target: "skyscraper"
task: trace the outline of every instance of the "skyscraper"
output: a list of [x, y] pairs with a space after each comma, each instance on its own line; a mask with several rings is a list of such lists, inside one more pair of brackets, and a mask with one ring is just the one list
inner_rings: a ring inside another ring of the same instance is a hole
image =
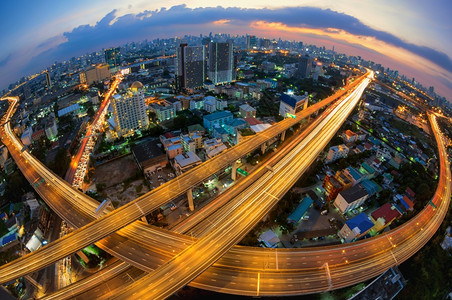
[[208, 54], [208, 75], [209, 79], [215, 84], [231, 82], [233, 79], [233, 46], [232, 42], [223, 43], [215, 42], [209, 43]]
[[182, 90], [188, 88], [193, 89], [198, 88], [203, 86], [204, 81], [206, 77], [206, 48], [202, 46], [191, 47], [184, 43], [178, 47], [176, 57], [177, 55], [176, 81], [177, 89]]
[[247, 49], [252, 49], [252, 48], [257, 46], [257, 40], [256, 36], [252, 35], [247, 35], [246, 48]]
[[117, 67], [119, 67], [121, 62], [120, 59], [120, 47], [116, 47], [118, 48], [111, 48], [104, 50], [105, 60], [105, 62], [109, 65], [110, 69]]
[[139, 129], [143, 130], [147, 128], [149, 124], [149, 121], [146, 110], [145, 99], [143, 89], [143, 85], [141, 82], [135, 81], [128, 90], [122, 93], [114, 95], [112, 99], [111, 106], [113, 111], [113, 115], [118, 136], [127, 136], [132, 134]]
[[48, 88], [52, 87], [52, 84], [50, 74], [48, 70], [46, 70], [45, 75], [46, 79], [46, 83], [47, 87], [50, 87]]
[[298, 76], [301, 78], [307, 78], [309, 77], [311, 72], [312, 66], [314, 59], [311, 57], [307, 55], [305, 55], [301, 57], [298, 68]]

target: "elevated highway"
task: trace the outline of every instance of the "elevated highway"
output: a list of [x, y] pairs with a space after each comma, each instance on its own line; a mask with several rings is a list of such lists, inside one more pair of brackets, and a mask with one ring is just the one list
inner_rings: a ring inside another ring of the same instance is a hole
[[[78, 234], [77, 230], [54, 243], [70, 245], [66, 247], [52, 246], [53, 243], [18, 260], [31, 260], [22, 268], [11, 267], [17, 275], [21, 272], [30, 272], [41, 268], [51, 262], [47, 258], [51, 256], [56, 260], [65, 256], [71, 252], [82, 248], [112, 233], [166, 203], [223, 168], [229, 164], [253, 150], [266, 141], [278, 135], [319, 109], [330, 103], [339, 96], [343, 95], [347, 91], [342, 91], [337, 95], [326, 99], [297, 114], [297, 119], [287, 119], [235, 147], [195, 168], [160, 187], [111, 213], [104, 217], [84, 226], [84, 234]], [[10, 140], [4, 142], [10, 148], [10, 152], [18, 163], [22, 171], [29, 169], [27, 165], [32, 163], [35, 170], [39, 171], [39, 175], [46, 180], [46, 186], [56, 188], [56, 197], [63, 196], [81, 213], [81, 218], [72, 216], [73, 212], [67, 208], [56, 210], [64, 219], [68, 219], [68, 223], [76, 228], [84, 224], [83, 218], [89, 218], [97, 205], [97, 201], [86, 201], [89, 197], [75, 190], [42, 165], [27, 152], [19, 153], [19, 157], [12, 154], [22, 148], [21, 144], [11, 131], [9, 123], [2, 127]], [[54, 199], [50, 205], [54, 209], [58, 204], [58, 199]], [[41, 255], [40, 263], [35, 259], [25, 257]], [[13, 111], [8, 110], [7, 119], [11, 117]], [[6, 273], [1, 271], [0, 282]], [[88, 235], [86, 227], [91, 228]], [[349, 88], [355, 87], [353, 83]]]
[[[250, 261], [247, 267], [246, 260], [235, 259], [236, 263], [244, 266], [242, 272], [239, 272], [232, 270], [228, 267], [224, 268], [222, 272], [224, 274], [218, 273], [218, 270], [214, 270], [210, 273], [209, 269], [197, 278], [192, 284], [199, 287], [203, 287], [213, 289], [219, 291], [215, 287], [220, 285], [224, 287], [221, 291], [230, 292], [234, 292], [238, 294], [248, 294], [253, 295], [254, 291], [251, 291], [250, 287], [257, 282], [256, 279], [256, 271], [261, 270], [263, 272], [261, 275], [259, 280], [265, 280], [266, 276], [272, 273], [272, 271], [265, 272], [265, 270], [270, 270], [273, 268], [280, 271], [274, 272], [276, 276], [270, 275], [270, 282], [274, 282], [274, 279], [281, 277], [276, 275], [286, 270], [293, 273], [295, 271], [301, 273], [296, 270], [303, 270], [303, 265], [305, 265], [307, 261], [300, 260], [300, 265], [297, 267], [290, 268], [292, 259], [289, 255], [285, 260], [285, 253], [284, 249], [270, 250], [271, 254], [267, 253], [267, 249], [256, 249], [260, 252], [264, 253], [264, 257], [259, 258], [259, 254], [249, 249], [246, 250], [250, 250], [247, 257], [254, 257], [257, 259]], [[295, 249], [298, 250], [306, 250], [299, 253], [300, 257], [303, 255], [309, 257], [308, 253], [312, 250], [313, 253], [318, 255], [312, 255], [310, 261], [316, 258], [319, 259], [319, 256], [322, 256], [322, 249], [316, 248], [317, 249]], [[240, 288], [233, 288], [235, 281], [244, 282], [245, 278], [248, 278], [246, 282], [250, 283], [249, 287], [245, 289], [245, 292], [241, 292]], [[359, 256], [359, 253], [350, 255], [348, 251], [341, 254], [344, 260], [350, 262], [351, 256]], [[334, 269], [330, 266], [332, 282], [334, 282]], [[259, 262], [263, 262], [264, 268], [255, 267], [261, 263]], [[302, 275], [299, 274], [293, 274], [294, 278]], [[241, 250], [239, 252], [245, 248], [242, 247], [234, 247]], [[316, 262], [319, 264], [324, 260], [320, 260]], [[227, 267], [228, 263], [227, 262], [222, 264]], [[289, 288], [287, 294], [292, 293]], [[212, 269], [223, 260], [220, 260]], [[352, 252], [356, 252], [357, 250], [353, 248]], [[288, 261], [288, 263], [284, 265], [284, 261]], [[265, 294], [265, 292], [261, 290], [261, 294]], [[294, 284], [288, 283], [289, 287]], [[289, 277], [286, 281], [291, 281]], [[336, 289], [337, 284], [333, 285]], [[130, 249], [133, 249], [133, 243]], [[213, 280], [217, 281], [216, 285]], [[277, 256], [274, 252], [278, 252]], [[322, 271], [326, 271], [324, 267]], [[221, 276], [221, 280], [217, 279]], [[294, 249], [286, 249], [289, 250], [296, 250]], [[202, 284], [197, 282], [202, 281]], [[304, 268], [308, 270], [311, 268]], [[309, 282], [305, 285], [308, 286]], [[189, 237], [188, 240], [192, 240]], [[180, 244], [180, 241], [176, 242]], [[236, 256], [240, 256], [237, 253]], [[234, 251], [233, 249], [230, 253]]]

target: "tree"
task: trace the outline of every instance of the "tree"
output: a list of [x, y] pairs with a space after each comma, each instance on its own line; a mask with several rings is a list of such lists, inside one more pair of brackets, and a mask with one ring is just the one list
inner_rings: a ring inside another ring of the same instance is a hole
[[18, 202], [20, 201], [23, 194], [28, 191], [31, 191], [32, 189], [23, 175], [19, 170], [17, 170], [7, 178], [7, 183], [4, 196], [3, 198], [14, 203], [14, 202]]
[[429, 186], [427, 183], [423, 182], [415, 189], [416, 191], [416, 198], [420, 201], [424, 201], [428, 200], [431, 196], [431, 191]]
[[175, 129], [179, 129], [184, 128], [187, 126], [188, 120], [186, 116], [184, 115], [179, 115], [173, 119], [173, 126]]
[[148, 129], [148, 133], [150, 136], [157, 137], [161, 135], [164, 131], [162, 127], [159, 125], [155, 125], [157, 126], [153, 126]]
[[88, 107], [87, 111], [87, 115], [91, 118], [94, 116], [95, 112], [92, 106]]
[[49, 168], [53, 171], [58, 175], [62, 177], [64, 176], [68, 168], [71, 159], [70, 158], [66, 149], [62, 148], [59, 148], [55, 157], [54, 162], [50, 163]]
[[154, 123], [155, 123], [156, 117], [156, 113], [153, 111], [149, 111], [148, 114], [149, 120]]

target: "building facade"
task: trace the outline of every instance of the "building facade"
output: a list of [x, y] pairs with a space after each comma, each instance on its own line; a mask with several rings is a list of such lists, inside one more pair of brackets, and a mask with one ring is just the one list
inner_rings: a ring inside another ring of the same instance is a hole
[[349, 150], [349, 148], [343, 144], [344, 145], [339, 145], [331, 147], [328, 152], [325, 162], [328, 163], [332, 162], [340, 158], [344, 158], [348, 156]]
[[366, 190], [362, 185], [358, 184], [348, 189], [341, 191], [336, 198], [334, 202], [334, 206], [339, 209], [340, 213], [345, 213], [363, 204], [368, 197], [368, 194]]
[[148, 128], [149, 124], [149, 119], [147, 113], [144, 94], [143, 90], [143, 86], [140, 82], [136, 81], [131, 86], [129, 90], [121, 94], [117, 94], [112, 97], [111, 105], [116, 128], [117, 136], [126, 136], [134, 134], [135, 130], [144, 130]]
[[176, 84], [178, 90], [188, 89], [192, 89], [201, 88], [203, 85], [207, 75], [206, 72], [206, 46], [189, 46], [185, 43], [181, 43], [177, 49], [176, 56]]
[[110, 69], [113, 69], [119, 67], [121, 62], [121, 57], [120, 47], [115, 47], [117, 48], [111, 48], [104, 50], [105, 62], [109, 65]]
[[280, 116], [285, 117], [283, 118], [288, 117], [289, 114], [294, 115], [300, 111], [306, 109], [308, 104], [308, 100], [309, 98], [307, 94], [306, 94], [302, 96], [297, 96], [290, 92], [289, 93], [285, 93], [281, 94], [280, 99], [280, 103], [279, 112]]
[[229, 111], [222, 111], [218, 112], [203, 116], [203, 124], [204, 128], [208, 130], [210, 133], [216, 127], [222, 127], [226, 126], [227, 123], [233, 119], [233, 114]]
[[233, 81], [233, 46], [232, 42], [223, 43], [217, 42], [211, 42], [208, 46], [208, 53], [209, 51], [208, 60], [208, 79], [214, 84], [228, 83]]

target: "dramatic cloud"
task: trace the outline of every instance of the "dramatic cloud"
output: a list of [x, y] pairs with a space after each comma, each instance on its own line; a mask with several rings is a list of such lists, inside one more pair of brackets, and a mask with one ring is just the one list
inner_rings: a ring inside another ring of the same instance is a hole
[[[31, 72], [48, 65], [53, 61], [67, 58], [106, 47], [118, 45], [125, 42], [176, 35], [206, 33], [217, 30], [242, 33], [254, 30], [270, 29], [314, 36], [331, 40], [337, 39], [357, 48], [364, 47], [369, 51], [375, 51], [387, 56], [392, 57], [384, 48], [389, 45], [393, 49], [398, 49], [398, 56], [391, 58], [403, 64], [411, 64], [416, 58], [406, 59], [407, 55], [413, 54], [420, 58], [417, 65], [426, 67], [430, 64], [434, 64], [443, 70], [446, 78], [452, 74], [452, 62], [451, 57], [444, 53], [428, 47], [407, 42], [387, 32], [376, 30], [364, 24], [356, 18], [346, 14], [330, 10], [311, 7], [296, 7], [272, 9], [253, 9], [216, 7], [196, 8], [188, 8], [184, 5], [152, 11], [147, 11], [137, 14], [129, 14], [117, 17], [114, 9], [94, 26], [86, 25], [80, 26], [44, 44], [40, 49], [36, 49], [37, 56], [21, 68], [23, 72]], [[45, 44], [52, 43], [53, 48], [46, 50]], [[4, 58], [0, 63], [7, 64]], [[12, 58], [7, 56], [6, 61]]]

